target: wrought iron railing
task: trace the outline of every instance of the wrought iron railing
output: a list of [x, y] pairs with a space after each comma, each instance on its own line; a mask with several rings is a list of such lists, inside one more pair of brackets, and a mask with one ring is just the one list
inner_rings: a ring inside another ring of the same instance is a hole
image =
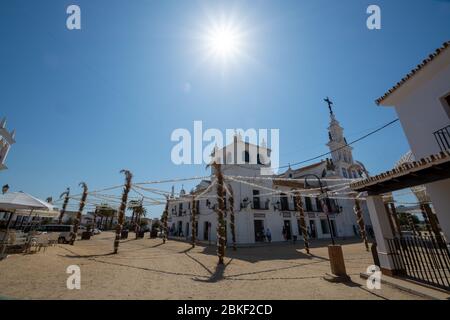
[[449, 125], [433, 133], [436, 140], [442, 152], [443, 151], [450, 149], [450, 125]]
[[404, 236], [391, 239], [387, 239], [390, 251], [391, 251], [394, 265], [397, 270], [401, 270], [407, 278], [421, 282], [450, 291], [450, 254], [447, 245], [434, 236]]

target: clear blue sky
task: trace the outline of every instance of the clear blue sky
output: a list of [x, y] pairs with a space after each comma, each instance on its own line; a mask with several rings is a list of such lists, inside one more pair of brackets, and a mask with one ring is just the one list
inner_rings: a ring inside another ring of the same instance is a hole
[[[8, 117], [8, 128], [17, 130], [17, 143], [12, 147], [7, 160], [8, 170], [0, 172], [0, 184], [8, 183], [13, 191], [23, 190], [41, 198], [56, 197], [69, 185], [78, 194], [78, 182], [85, 181], [92, 190], [122, 183], [119, 169], [126, 168], [133, 172], [137, 181], [184, 177], [207, 174], [204, 165], [174, 166], [170, 160], [171, 132], [177, 128], [192, 129], [194, 120], [202, 120], [205, 128], [280, 128], [280, 164], [297, 162], [326, 151], [328, 111], [322, 99], [328, 95], [335, 103], [335, 111], [349, 141], [397, 117], [393, 108], [377, 107], [373, 102], [437, 47], [450, 38], [450, 2], [442, 0], [350, 1], [274, 1], [183, 1], [175, 0], [153, 1], [136, 0], [130, 1], [107, 0], [37, 1], [1, 0], [0, 7], [0, 115]], [[248, 58], [237, 59], [224, 73], [214, 64], [204, 60], [198, 38], [208, 24], [208, 17], [233, 16], [247, 34], [245, 48]], [[364, 163], [372, 174], [389, 169], [409, 148], [401, 128], [398, 124], [355, 145], [354, 157]], [[382, 8], [382, 31], [371, 31], [366, 28], [366, 7], [376, 3]], [[82, 13], [82, 31], [66, 30], [66, 9], [69, 4], [80, 5]], [[159, 208], [151, 210], [151, 215], [160, 216]], [[184, 90], [188, 82], [190, 90]]]

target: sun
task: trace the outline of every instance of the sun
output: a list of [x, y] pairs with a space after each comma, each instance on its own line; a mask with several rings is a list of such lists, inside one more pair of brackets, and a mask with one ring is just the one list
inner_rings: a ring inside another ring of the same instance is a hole
[[216, 26], [209, 30], [207, 38], [207, 45], [209, 53], [214, 56], [219, 57], [226, 60], [234, 57], [240, 53], [241, 47], [240, 38], [240, 34], [239, 30], [234, 29], [230, 26], [222, 25], [220, 26]]
[[216, 19], [212, 18], [209, 20], [209, 24], [203, 26], [200, 38], [202, 39], [203, 45], [203, 54], [206, 60], [210, 61], [214, 65], [218, 67], [223, 71], [228, 70], [233, 66], [236, 66], [246, 54], [247, 46], [247, 36], [242, 25], [237, 22], [237, 20], [222, 16], [222, 17]]

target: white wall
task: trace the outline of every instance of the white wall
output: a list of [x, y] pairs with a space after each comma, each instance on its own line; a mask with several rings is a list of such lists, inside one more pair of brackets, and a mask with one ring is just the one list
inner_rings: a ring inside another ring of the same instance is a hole
[[[393, 97], [387, 98], [383, 105], [394, 105], [411, 148], [411, 150], [417, 160], [442, 151], [433, 134], [436, 131], [450, 125], [449, 113], [447, 113], [444, 106], [441, 101], [442, 97], [450, 94], [450, 51], [448, 49], [432, 62], [396, 91], [394, 91]], [[450, 238], [450, 179], [426, 185], [427, 191], [430, 196], [442, 229], [449, 240]]]
[[417, 159], [441, 152], [439, 146], [435, 139], [433, 132], [450, 125], [450, 120], [440, 100], [441, 97], [450, 93], [450, 65], [446, 68], [437, 74], [427, 82], [420, 85], [399, 103], [395, 106], [401, 123], [413, 153]]

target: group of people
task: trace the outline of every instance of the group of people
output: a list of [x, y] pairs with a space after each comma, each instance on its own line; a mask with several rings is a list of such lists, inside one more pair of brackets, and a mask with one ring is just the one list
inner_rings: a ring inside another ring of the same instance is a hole
[[272, 239], [272, 236], [271, 231], [268, 227], [266, 230], [263, 229], [260, 234], [261, 238], [264, 242], [268, 242], [270, 243]]

